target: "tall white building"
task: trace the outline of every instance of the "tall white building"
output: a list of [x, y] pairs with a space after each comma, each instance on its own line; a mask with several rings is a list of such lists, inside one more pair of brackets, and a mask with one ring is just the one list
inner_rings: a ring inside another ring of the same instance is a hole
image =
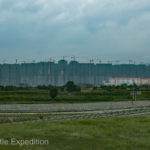
[[138, 85], [142, 85], [146, 84], [150, 85], [150, 81], [149, 77], [148, 79], [134, 78], [109, 78], [108, 83], [110, 85], [119, 85], [124, 84], [131, 85], [135, 84]]

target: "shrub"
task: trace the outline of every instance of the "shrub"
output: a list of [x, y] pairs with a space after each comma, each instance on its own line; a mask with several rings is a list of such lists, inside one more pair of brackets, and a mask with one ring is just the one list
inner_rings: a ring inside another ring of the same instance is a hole
[[58, 92], [57, 88], [51, 88], [50, 91], [50, 97], [53, 99], [55, 99], [58, 93]]
[[80, 92], [81, 90], [81, 88], [79, 86], [75, 85], [73, 81], [68, 81], [64, 87], [65, 87], [68, 92]]

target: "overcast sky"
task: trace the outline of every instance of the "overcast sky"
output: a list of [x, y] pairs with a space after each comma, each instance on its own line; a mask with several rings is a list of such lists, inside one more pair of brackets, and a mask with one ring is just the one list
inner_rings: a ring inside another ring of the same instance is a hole
[[50, 57], [73, 56], [84, 57], [106, 60], [118, 60], [127, 61], [131, 59], [139, 62], [143, 61], [150, 62], [150, 0], [0, 0], [0, 63], [4, 58], [10, 62], [14, 62], [16, 58], [20, 61], [36, 59], [38, 61], [46, 59]]

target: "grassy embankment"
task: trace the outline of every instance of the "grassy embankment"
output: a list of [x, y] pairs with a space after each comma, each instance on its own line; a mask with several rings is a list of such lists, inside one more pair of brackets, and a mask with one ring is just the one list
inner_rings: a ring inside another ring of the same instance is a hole
[[[71, 93], [63, 92], [59, 92], [58, 96], [57, 96], [56, 100], [51, 100], [49, 96], [49, 91], [47, 90], [29, 89], [28, 90], [24, 90], [6, 91], [0, 91], [0, 104], [15, 103], [29, 103], [27, 104], [34, 103], [60, 103], [58, 102], [66, 103], [85, 102], [91, 102], [110, 101], [125, 101], [132, 100], [132, 96], [129, 94], [132, 92], [124, 89], [120, 90], [100, 90], [85, 92], [75, 92]], [[137, 96], [137, 100], [146, 100], [150, 99], [150, 93], [149, 91], [145, 91], [141, 93], [143, 94]]]
[[97, 119], [93, 120], [73, 121], [57, 121], [32, 123], [14, 124], [0, 124], [0, 137], [9, 141], [12, 138], [16, 138], [20, 140], [25, 139], [29, 140], [34, 138], [37, 139], [45, 139], [49, 140], [49, 145], [41, 146], [24, 146], [22, 147], [9, 145], [5, 146], [0, 144], [0, 149], [3, 150], [9, 149], [10, 150], [18, 150], [22, 149], [27, 150], [35, 150], [33, 149], [40, 150], [111, 150], [149, 150], [150, 146], [150, 116], [142, 116], [140, 117], [131, 117], [113, 118]]

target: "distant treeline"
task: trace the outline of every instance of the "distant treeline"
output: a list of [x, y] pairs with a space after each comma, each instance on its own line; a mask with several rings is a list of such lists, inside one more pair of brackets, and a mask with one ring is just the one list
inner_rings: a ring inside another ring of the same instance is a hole
[[5, 91], [22, 90], [34, 89], [45, 90], [49, 90], [55, 87], [56, 88], [61, 91], [78, 92], [82, 90], [83, 88], [83, 90], [87, 89], [88, 91], [88, 89], [93, 90], [101, 90], [99, 89], [105, 90], [122, 89], [126, 89], [131, 90], [135, 89], [144, 90], [150, 90], [150, 85], [139, 85], [133, 84], [135, 85], [129, 85], [125, 84], [114, 86], [116, 85], [107, 85], [95, 86], [87, 84], [81, 86], [77, 85], [72, 81], [68, 81], [65, 85], [61, 86], [57, 86], [49, 85], [48, 86], [44, 85], [39, 85], [34, 87], [30, 86], [4, 86], [0, 85], [0, 89], [1, 91]]

